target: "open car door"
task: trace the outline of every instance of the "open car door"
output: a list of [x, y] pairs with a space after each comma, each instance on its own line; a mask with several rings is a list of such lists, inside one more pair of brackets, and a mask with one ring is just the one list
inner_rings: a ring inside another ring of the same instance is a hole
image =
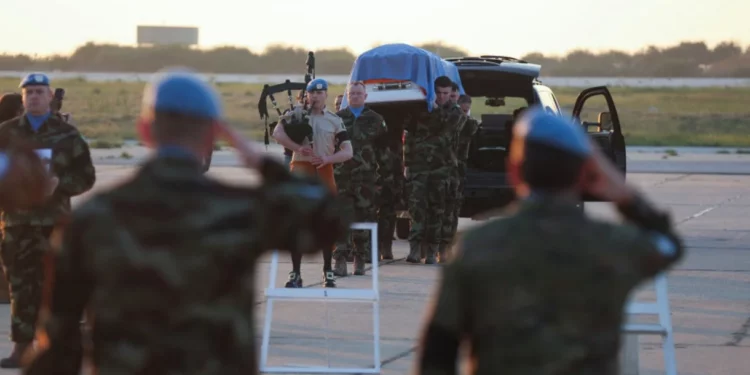
[[[620, 121], [613, 98], [607, 87], [601, 86], [585, 89], [579, 94], [572, 112], [573, 119], [582, 125], [602, 151], [617, 167], [622, 173], [624, 178], [627, 172], [626, 151], [624, 136], [622, 132]], [[591, 197], [585, 197], [584, 201], [599, 201]], [[597, 118], [591, 118], [591, 114], [595, 114]], [[582, 113], [588, 115], [581, 119]], [[596, 99], [589, 102], [592, 97]]]

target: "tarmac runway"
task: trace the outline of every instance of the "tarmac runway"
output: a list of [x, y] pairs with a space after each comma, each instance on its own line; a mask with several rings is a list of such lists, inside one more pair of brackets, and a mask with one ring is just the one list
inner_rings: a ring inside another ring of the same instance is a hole
[[[642, 166], [628, 174], [628, 179], [652, 199], [670, 210], [688, 246], [687, 257], [669, 275], [670, 299], [677, 351], [678, 370], [681, 375], [746, 375], [750, 368], [750, 228], [750, 169], [746, 155], [680, 155], [685, 161], [679, 163], [679, 156], [662, 159], [660, 154], [635, 154], [628, 163]], [[347, 367], [365, 367], [372, 364], [372, 306], [366, 303], [276, 302], [274, 306], [269, 366], [287, 365]], [[407, 264], [404, 260], [408, 250], [405, 241], [396, 241], [394, 246], [397, 260], [380, 262], [380, 339], [382, 374], [406, 374], [414, 364], [416, 346], [424, 315], [439, 274], [439, 266]], [[119, 163], [98, 154], [96, 191], [115, 184], [133, 172], [133, 158]], [[641, 375], [663, 374], [659, 337], [642, 336], [640, 340]], [[258, 266], [256, 283], [258, 348], [266, 306], [262, 293], [268, 282], [269, 267], [268, 258]], [[241, 168], [222, 165], [221, 156], [209, 174], [236, 184], [252, 184], [255, 175]], [[319, 255], [306, 258], [302, 270], [306, 288], [320, 288], [322, 260]], [[615, 212], [608, 203], [590, 203], [585, 207], [588, 214], [607, 220], [618, 220]], [[368, 270], [367, 276], [351, 276], [338, 279], [339, 288], [371, 288], [371, 274]], [[282, 254], [275, 286], [282, 287], [291, 266], [288, 256]], [[654, 299], [650, 286], [644, 286], [635, 296], [640, 300]], [[0, 356], [10, 352], [12, 344], [6, 339], [0, 342]], [[0, 316], [9, 323], [9, 305], [0, 305]], [[462, 218], [460, 227], [464, 229], [482, 223]], [[0, 328], [7, 338], [9, 326]], [[76, 203], [87, 198], [87, 194], [76, 199]], [[0, 371], [0, 375], [18, 372]]]

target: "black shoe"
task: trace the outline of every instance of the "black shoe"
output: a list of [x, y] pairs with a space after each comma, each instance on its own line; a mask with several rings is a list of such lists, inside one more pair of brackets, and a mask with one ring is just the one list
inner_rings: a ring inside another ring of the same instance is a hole
[[284, 287], [289, 288], [302, 288], [303, 284], [301, 277], [301, 275], [296, 273], [297, 272], [290, 272], [289, 275], [289, 279]]
[[335, 288], [336, 286], [334, 277], [334, 273], [331, 271], [324, 271], [323, 276], [324, 274], [324, 286], [327, 288]]

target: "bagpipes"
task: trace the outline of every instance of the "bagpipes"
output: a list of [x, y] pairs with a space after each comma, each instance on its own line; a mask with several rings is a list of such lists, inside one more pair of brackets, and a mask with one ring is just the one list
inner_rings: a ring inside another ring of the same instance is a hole
[[[269, 114], [266, 99], [270, 98], [272, 105], [280, 117], [289, 112], [295, 112], [295, 99], [292, 94], [292, 90], [300, 90], [300, 96], [302, 99], [300, 114], [290, 116], [288, 120], [284, 122], [284, 129], [286, 134], [296, 143], [302, 143], [305, 138], [312, 139], [312, 128], [306, 115], [307, 109], [307, 105], [304, 98], [306, 91], [307, 84], [315, 78], [315, 60], [314, 53], [310, 50], [306, 62], [307, 72], [304, 77], [304, 83], [300, 82], [291, 82], [288, 78], [284, 83], [272, 86], [266, 84], [263, 88], [258, 104], [258, 108], [260, 116], [265, 122], [265, 130], [264, 141], [267, 148], [270, 143], [269, 134], [272, 133], [279, 120], [269, 123]], [[282, 112], [273, 94], [287, 91], [290, 104], [290, 109]]]

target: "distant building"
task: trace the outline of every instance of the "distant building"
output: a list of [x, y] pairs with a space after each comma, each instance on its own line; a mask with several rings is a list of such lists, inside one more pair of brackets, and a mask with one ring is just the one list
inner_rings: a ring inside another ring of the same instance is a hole
[[137, 28], [137, 45], [142, 46], [171, 45], [188, 46], [197, 46], [199, 42], [198, 36], [200, 30], [196, 27], [159, 26], [151, 26], [139, 25]]

